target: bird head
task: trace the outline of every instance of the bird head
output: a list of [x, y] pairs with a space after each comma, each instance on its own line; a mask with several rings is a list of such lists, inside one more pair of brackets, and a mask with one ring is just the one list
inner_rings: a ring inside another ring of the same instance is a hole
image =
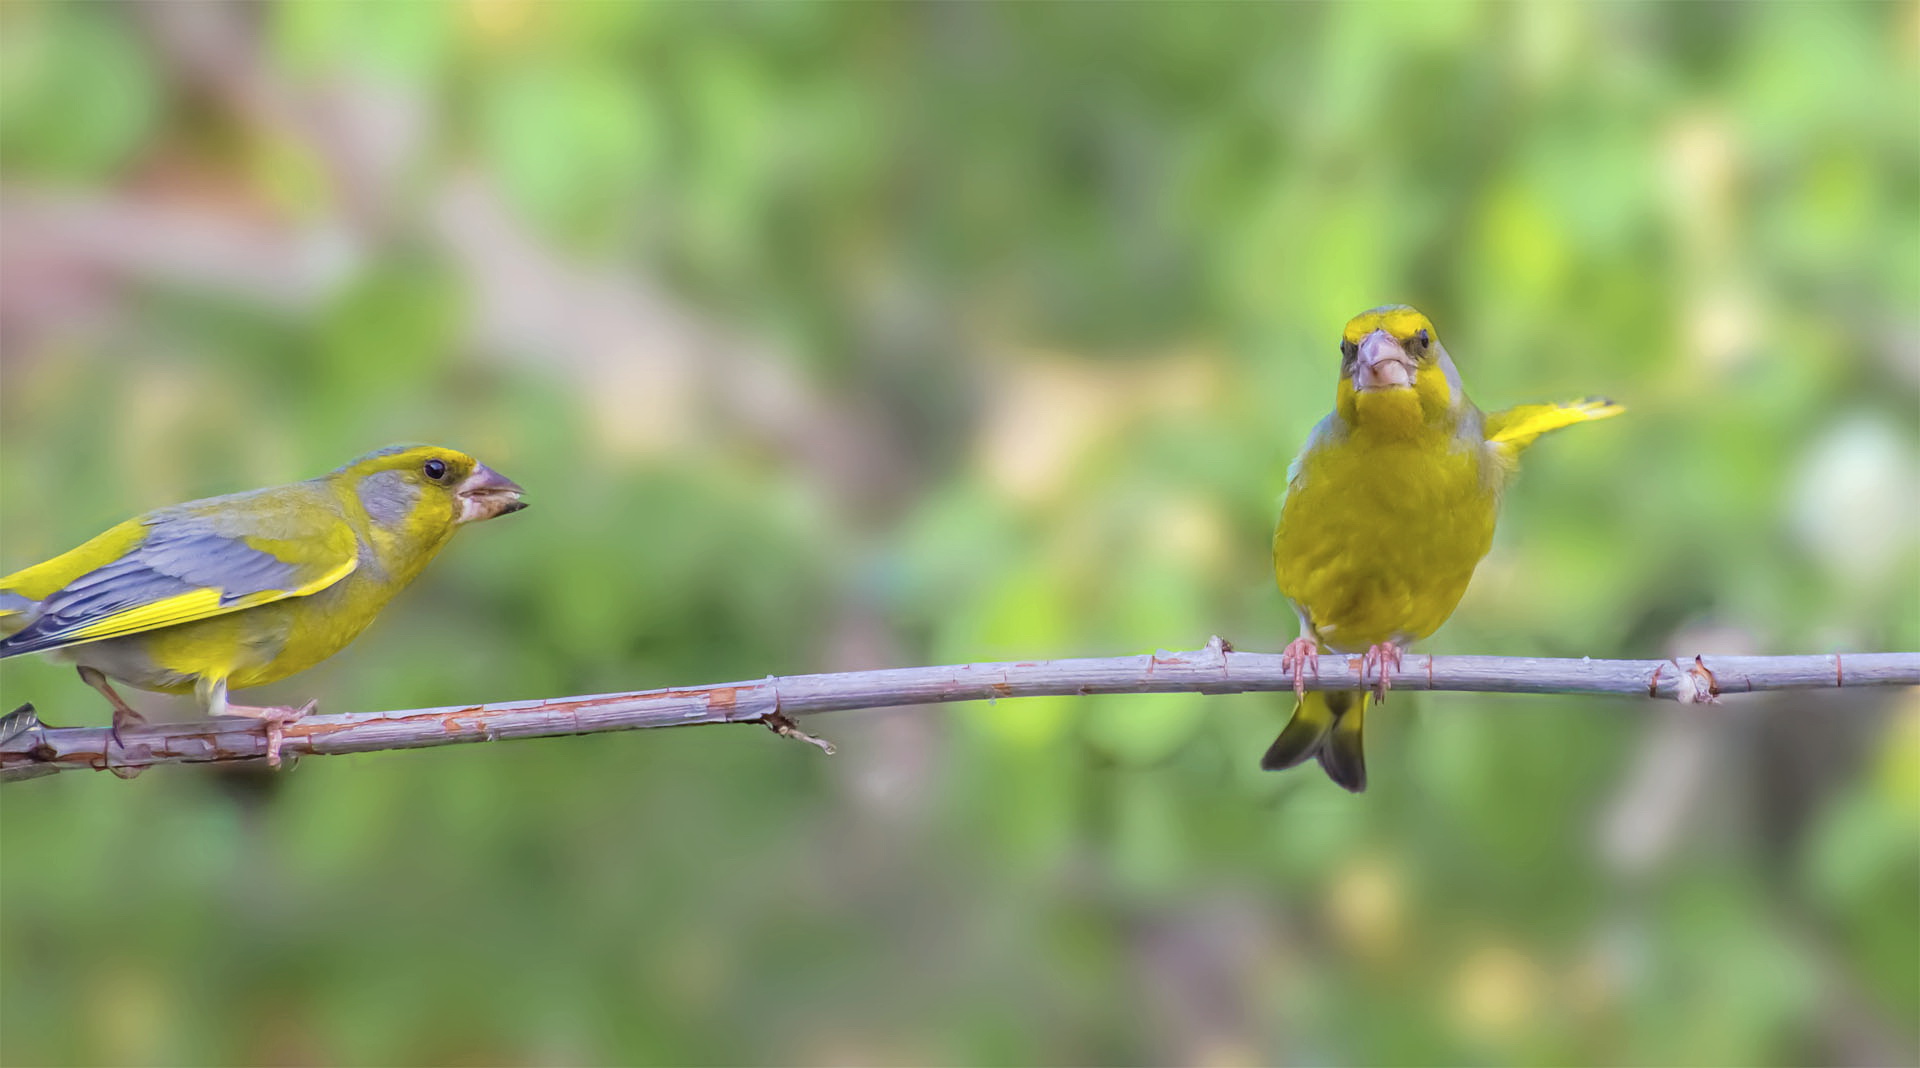
[[1348, 321], [1343, 334], [1341, 375], [1338, 398], [1339, 412], [1352, 423], [1388, 430], [1401, 429], [1409, 432], [1423, 425], [1444, 423], [1457, 409], [1463, 398], [1457, 372], [1428, 317], [1406, 305], [1388, 305], [1366, 311]]
[[483, 520], [525, 509], [522, 487], [461, 451], [437, 446], [403, 445], [384, 448], [355, 460], [329, 476], [357, 498], [373, 525], [389, 533], [449, 534], [456, 525]]

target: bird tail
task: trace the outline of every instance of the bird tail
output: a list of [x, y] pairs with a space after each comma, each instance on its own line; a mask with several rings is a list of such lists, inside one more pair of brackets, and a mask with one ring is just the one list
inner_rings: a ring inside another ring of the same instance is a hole
[[1299, 764], [1310, 758], [1317, 758], [1324, 771], [1335, 783], [1354, 793], [1365, 791], [1366, 775], [1362, 737], [1365, 712], [1372, 698], [1364, 692], [1337, 690], [1307, 692], [1299, 700], [1287, 725], [1263, 757], [1261, 763], [1262, 770], [1282, 770]]
[[1592, 397], [1564, 403], [1524, 405], [1489, 414], [1486, 419], [1485, 434], [1488, 442], [1510, 446], [1515, 453], [1524, 449], [1542, 434], [1577, 423], [1607, 418], [1624, 412], [1624, 407], [1604, 398]]

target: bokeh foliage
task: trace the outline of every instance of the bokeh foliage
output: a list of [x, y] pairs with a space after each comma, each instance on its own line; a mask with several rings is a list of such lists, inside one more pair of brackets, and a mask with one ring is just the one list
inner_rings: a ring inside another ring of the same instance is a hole
[[[1606, 392], [1631, 414], [1544, 441], [1507, 504], [1497, 547], [1432, 651], [1595, 656], [1920, 649], [1920, 10], [1913, 5], [562, 5], [493, 0], [466, 4], [0, 5], [0, 569], [26, 566], [141, 508], [313, 474], [395, 439], [462, 445], [530, 487], [533, 509], [463, 537], [354, 649], [263, 695], [362, 710], [580, 693], [831, 669], [1195, 647], [1212, 632], [1271, 648], [1292, 635], [1265, 548], [1287, 459], [1331, 400], [1338, 325], [1365, 306], [1404, 299], [1430, 312], [1483, 406]], [[1920, 1021], [1920, 703], [1907, 694], [1766, 699], [1707, 711], [1575, 698], [1395, 697], [1372, 724], [1370, 793], [1254, 767], [1286, 707], [1269, 697], [1056, 699], [823, 718], [834, 760], [754, 730], [659, 732], [309, 761], [277, 780], [162, 770], [128, 783], [70, 775], [8, 788], [0, 805], [0, 1058], [8, 1062], [1405, 1062], [1756, 1063], [1913, 1060]], [[8, 660], [0, 689], [58, 722], [100, 718], [66, 668]]]

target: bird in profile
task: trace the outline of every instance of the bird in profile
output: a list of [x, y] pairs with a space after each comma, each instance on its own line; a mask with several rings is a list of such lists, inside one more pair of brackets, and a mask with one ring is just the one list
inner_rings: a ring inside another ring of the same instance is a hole
[[[1344, 328], [1335, 409], [1316, 426], [1293, 464], [1272, 547], [1278, 585], [1299, 618], [1299, 637], [1286, 647], [1282, 660], [1295, 678], [1296, 704], [1291, 719], [1261, 760], [1263, 769], [1279, 771], [1315, 757], [1332, 780], [1351, 792], [1363, 791], [1367, 781], [1362, 739], [1365, 712], [1385, 696], [1406, 645], [1431, 635], [1450, 617], [1492, 540], [1500, 496], [1514, 476], [1519, 456], [1541, 433], [1619, 414], [1623, 408], [1604, 399], [1525, 405], [1487, 415], [1465, 395], [1458, 371], [1428, 317], [1406, 305], [1388, 305], [1356, 315]], [[1305, 691], [1304, 674], [1323, 651], [1362, 655], [1362, 679], [1373, 673], [1374, 691]]]
[[317, 479], [164, 507], [121, 523], [67, 553], [0, 579], [0, 659], [38, 651], [76, 664], [80, 677], [110, 701], [115, 731], [144, 719], [118, 695], [109, 679], [157, 693], [194, 693], [209, 716], [240, 715], [264, 721], [269, 765], [278, 766], [285, 727], [315, 707], [251, 707], [228, 702], [228, 691], [272, 683], [317, 664], [345, 648], [444, 547], [459, 526], [524, 509], [520, 487], [460, 450], [412, 444], [377, 450]]

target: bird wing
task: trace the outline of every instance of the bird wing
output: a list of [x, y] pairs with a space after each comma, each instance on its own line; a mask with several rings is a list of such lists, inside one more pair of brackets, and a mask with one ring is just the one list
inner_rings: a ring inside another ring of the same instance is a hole
[[1304, 473], [1309, 456], [1332, 439], [1336, 432], [1337, 413], [1330, 413], [1314, 426], [1298, 454], [1290, 461], [1286, 474], [1287, 483], [1277, 503], [1280, 509], [1284, 509], [1286, 497], [1296, 489]]
[[1624, 407], [1604, 398], [1593, 397], [1564, 403], [1524, 405], [1488, 414], [1485, 419], [1485, 436], [1489, 443], [1505, 447], [1515, 454], [1523, 450], [1542, 434], [1573, 424], [1611, 417], [1625, 411]]
[[[1287, 500], [1302, 486], [1308, 461], [1315, 451], [1324, 447], [1337, 433], [1338, 413], [1328, 413], [1310, 432], [1307, 440], [1289, 464], [1286, 474], [1286, 485], [1276, 502], [1276, 519], [1272, 547], [1277, 575], [1281, 566], [1280, 551], [1281, 521], [1285, 515]], [[1310, 613], [1306, 606], [1295, 600], [1282, 589], [1282, 595], [1300, 622], [1303, 635], [1314, 630]]]
[[[201, 620], [327, 589], [353, 572], [358, 565], [358, 543], [350, 527], [333, 511], [319, 506], [297, 486], [237, 495], [159, 511], [117, 527], [69, 554], [0, 580], [0, 613], [32, 619], [0, 642], [0, 658], [108, 639]], [[85, 568], [43, 596], [34, 597], [36, 580], [43, 585], [49, 569], [73, 571], [72, 559]], [[88, 550], [102, 543], [114, 551], [95, 565]]]

